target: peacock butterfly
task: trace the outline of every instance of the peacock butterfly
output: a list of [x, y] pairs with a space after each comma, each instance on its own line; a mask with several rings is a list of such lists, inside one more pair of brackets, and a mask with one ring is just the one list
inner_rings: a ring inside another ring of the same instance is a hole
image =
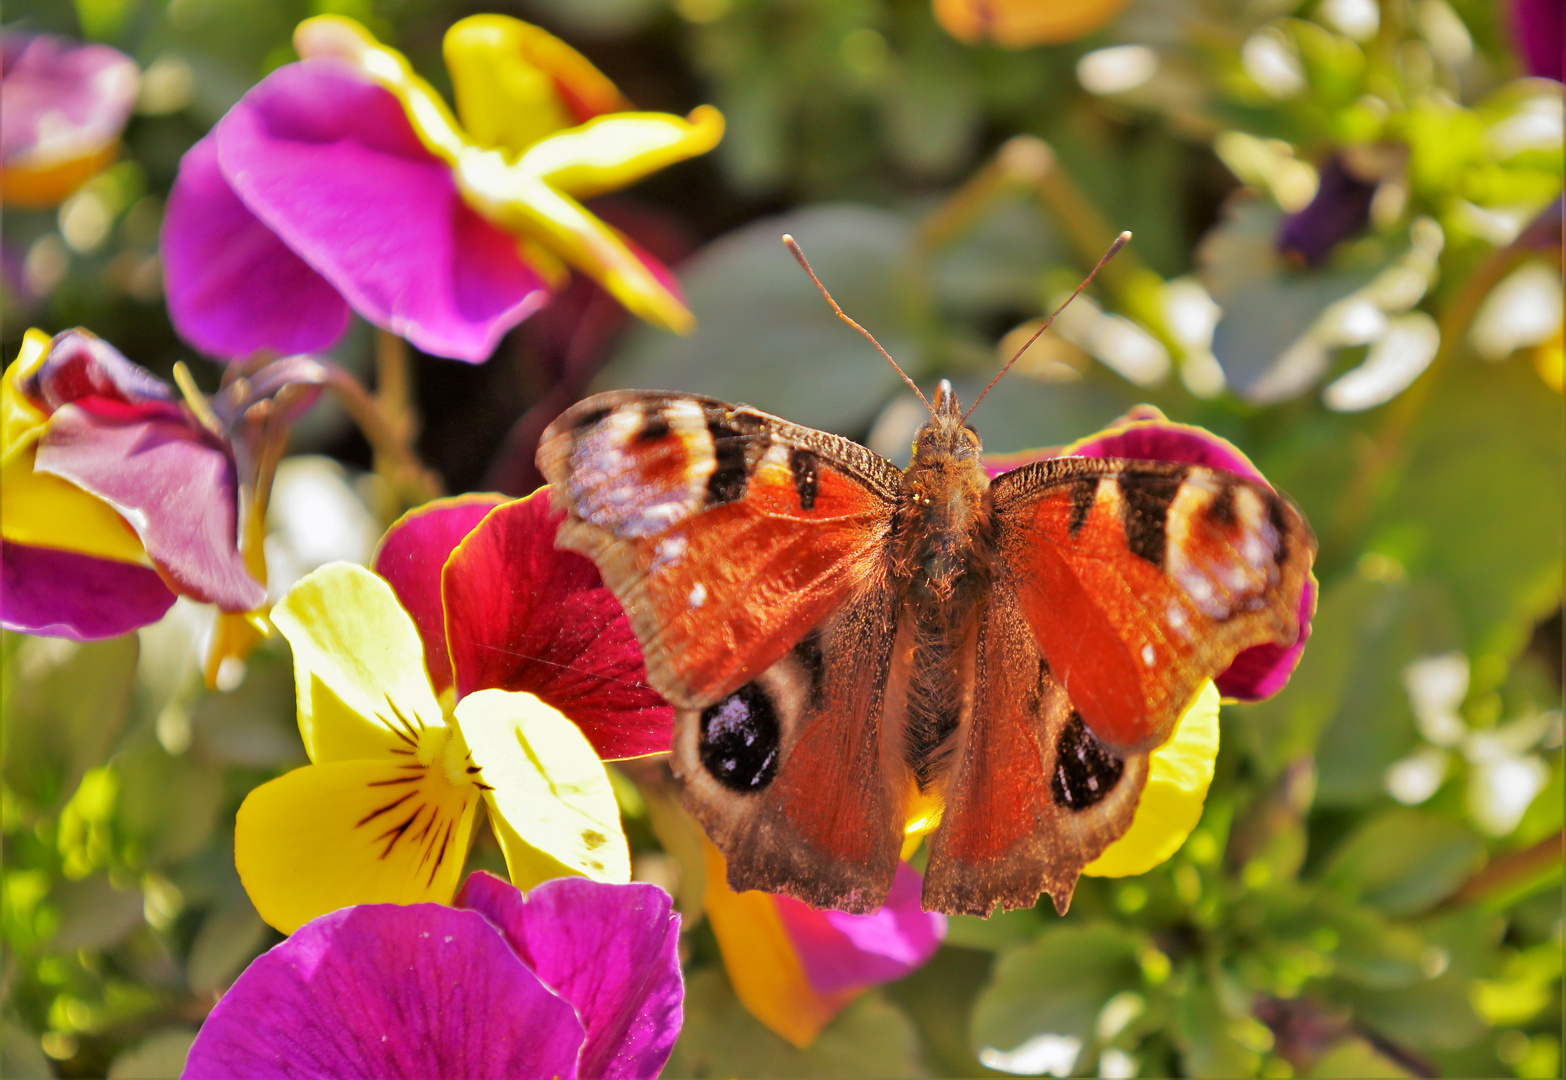
[[907, 809], [919, 793], [941, 795], [945, 813], [931, 840], [922, 901], [925, 909], [977, 915], [1033, 905], [1044, 891], [1064, 913], [1082, 868], [1127, 830], [1146, 780], [1149, 752], [1164, 742], [1195, 694], [1249, 646], [1293, 643], [1316, 542], [1296, 506], [1259, 480], [1187, 463], [1068, 457], [1041, 460], [990, 479], [981, 462], [981, 440], [942, 381], [905, 471], [852, 441], [742, 406], [680, 392], [622, 391], [598, 394], [565, 411], [543, 434], [537, 462], [567, 514], [556, 545], [590, 556], [625, 609], [644, 650], [649, 682], [677, 709], [671, 766], [686, 785], [685, 803], [726, 856], [731, 887], [789, 894], [814, 905], [864, 913], [881, 907], [896, 872]]

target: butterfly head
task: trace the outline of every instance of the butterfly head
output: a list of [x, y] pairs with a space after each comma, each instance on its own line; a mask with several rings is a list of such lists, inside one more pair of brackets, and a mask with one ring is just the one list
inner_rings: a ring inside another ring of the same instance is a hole
[[950, 381], [941, 380], [930, 408], [930, 418], [917, 432], [913, 445], [914, 461], [928, 463], [939, 460], [949, 460], [955, 462], [975, 462], [979, 459], [982, 449], [978, 433], [964, 422], [964, 416]]

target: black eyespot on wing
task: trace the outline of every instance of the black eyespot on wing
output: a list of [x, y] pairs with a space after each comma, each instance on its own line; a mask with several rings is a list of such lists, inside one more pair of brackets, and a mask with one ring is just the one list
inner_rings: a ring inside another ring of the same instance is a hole
[[742, 498], [746, 490], [748, 477], [745, 434], [733, 425], [717, 419], [709, 419], [707, 426], [713, 444], [714, 468], [708, 480], [707, 491], [707, 505], [712, 506], [725, 504]]
[[1098, 486], [1098, 478], [1082, 477], [1072, 482], [1070, 487], [1071, 513], [1069, 524], [1069, 534], [1075, 537], [1085, 525], [1095, 500]]
[[1183, 481], [1186, 471], [1183, 467], [1162, 474], [1143, 472], [1122, 472], [1118, 479], [1123, 505], [1123, 520], [1128, 546], [1132, 553], [1162, 569], [1165, 557], [1167, 512]]
[[800, 498], [801, 508], [807, 512], [813, 510], [817, 496], [819, 480], [819, 458], [817, 452], [804, 448], [795, 448], [790, 451], [789, 462], [795, 488]]
[[700, 719], [699, 755], [704, 768], [724, 787], [742, 794], [759, 792], [770, 785], [777, 771], [781, 732], [778, 716], [767, 693], [754, 682], [745, 685], [729, 697], [703, 710]]
[[1057, 741], [1054, 767], [1050, 784], [1054, 803], [1077, 813], [1092, 806], [1107, 796], [1120, 780], [1124, 767], [1123, 761], [1109, 752], [1086, 728], [1079, 713], [1073, 710]]
[[817, 630], [809, 633], [795, 646], [793, 652], [803, 668], [809, 681], [809, 703], [812, 710], [819, 708], [821, 704], [825, 678], [824, 659], [821, 643], [821, 632]]
[[643, 444], [659, 441], [669, 436], [671, 429], [668, 420], [660, 413], [653, 412], [644, 416], [642, 425], [635, 437], [634, 442]]
[[577, 431], [584, 431], [595, 426], [609, 415], [612, 410], [606, 407], [590, 410], [578, 416], [572, 428]]
[[1231, 527], [1236, 521], [1235, 498], [1236, 482], [1227, 478], [1221, 478], [1219, 491], [1206, 512], [1212, 522], [1224, 527]]
[[1289, 553], [1289, 538], [1286, 515], [1282, 497], [1269, 491], [1267, 498], [1269, 520], [1275, 531], [1276, 535], [1274, 558], [1277, 565], [1281, 566], [1287, 561]]

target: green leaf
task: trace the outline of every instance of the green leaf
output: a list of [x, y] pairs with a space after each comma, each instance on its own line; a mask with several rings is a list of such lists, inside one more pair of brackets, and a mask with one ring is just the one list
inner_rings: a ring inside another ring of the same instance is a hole
[[52, 897], [60, 917], [60, 926], [51, 942], [52, 948], [63, 953], [81, 949], [106, 949], [116, 944], [143, 923], [144, 902], [141, 890], [133, 888], [116, 889], [105, 874], [97, 874], [80, 881], [56, 880]]
[[1486, 858], [1482, 839], [1467, 824], [1433, 813], [1407, 808], [1393, 808], [1369, 819], [1337, 847], [1325, 871], [1323, 882], [1342, 894], [1391, 914], [1410, 914], [1427, 909], [1454, 891]]
[[186, 967], [187, 982], [193, 993], [204, 998], [221, 991], [229, 985], [242, 967], [257, 955], [267, 938], [267, 928], [247, 898], [240, 897], [207, 915], [192, 944]]
[[1098, 1013], [1110, 997], [1123, 990], [1140, 986], [1137, 939], [1121, 927], [1103, 923], [1072, 925], [1049, 931], [1032, 944], [1001, 954], [991, 979], [973, 1006], [972, 1039], [975, 1052], [986, 1048], [1008, 1052], [1041, 1035], [1073, 1036], [1085, 1046], [1093, 1040]]
[[1335, 999], [1350, 1006], [1371, 1030], [1397, 1044], [1419, 1049], [1459, 1049], [1482, 1037], [1488, 1029], [1474, 1012], [1469, 999], [1469, 980], [1449, 970], [1445, 975], [1397, 990], [1380, 991], [1344, 983], [1334, 983], [1330, 989]]
[[49, 1060], [43, 1053], [36, 1037], [9, 1019], [0, 1019], [0, 1075], [12, 1080], [43, 1080], [54, 1077], [56, 1073]]
[[120, 818], [131, 838], [139, 844], [152, 865], [168, 865], [188, 858], [200, 850], [212, 834], [223, 791], [219, 776], [189, 755], [171, 756], [151, 737], [142, 737], [116, 761], [116, 770], [122, 780], [119, 798]]
[[762, 1026], [739, 1003], [723, 974], [710, 968], [687, 977], [683, 1028], [664, 1075], [679, 1077], [837, 1077], [916, 1077], [926, 1075], [919, 1059], [918, 1038], [907, 1018], [875, 991], [867, 993], [845, 1009], [807, 1050], [797, 1049]]
[[1320, 1058], [1305, 1075], [1312, 1078], [1341, 1078], [1357, 1080], [1372, 1080], [1411, 1077], [1415, 1075], [1390, 1058], [1379, 1052], [1367, 1039], [1352, 1037], [1339, 1043]]
[[158, 1080], [179, 1076], [183, 1070], [187, 1056], [196, 1036], [196, 1030], [181, 1027], [164, 1029], [154, 1033], [129, 1050], [116, 1057], [108, 1071], [109, 1080]]
[[695, 392], [733, 402], [745, 402], [799, 423], [828, 430], [853, 432], [866, 426], [900, 380], [867, 341], [839, 320], [779, 240], [785, 231], [800, 242], [820, 278], [848, 314], [870, 330], [903, 365], [916, 368], [910, 320], [905, 309], [913, 234], [912, 222], [899, 215], [865, 205], [820, 205], [748, 225], [713, 242], [682, 267], [681, 283], [699, 326], [688, 339], [638, 326], [595, 383], [595, 389], [642, 387]]
[[1217, 989], [1204, 979], [1198, 978], [1173, 1002], [1174, 1024], [1171, 1034], [1181, 1052], [1182, 1070], [1185, 1075], [1196, 1077], [1247, 1077], [1256, 1075], [1261, 1062], [1260, 1053], [1237, 1038], [1239, 1032], [1247, 1032], [1260, 1023], [1248, 1017], [1236, 1018], [1229, 1016], [1222, 1007]]

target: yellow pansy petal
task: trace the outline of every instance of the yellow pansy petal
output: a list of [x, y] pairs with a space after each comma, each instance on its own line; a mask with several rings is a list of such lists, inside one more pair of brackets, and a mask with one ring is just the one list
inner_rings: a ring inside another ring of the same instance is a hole
[[239, 809], [235, 829], [235, 860], [242, 882], [258, 912], [271, 925], [288, 934], [312, 918], [344, 906], [365, 903], [449, 903], [455, 893], [471, 835], [478, 790], [468, 782], [453, 784], [438, 761], [426, 769], [406, 759], [343, 761], [302, 767], [252, 790]]
[[754, 1017], [781, 1037], [802, 1050], [812, 1045], [822, 1029], [854, 994], [851, 990], [823, 996], [813, 988], [778, 914], [773, 896], [759, 891], [735, 892], [727, 886], [725, 860], [715, 846], [703, 835], [706, 886], [703, 904], [737, 998]]
[[415, 626], [385, 581], [362, 566], [336, 562], [320, 568], [297, 582], [271, 612], [272, 622], [292, 646], [301, 734], [312, 762], [382, 757], [390, 751], [405, 749], [407, 728], [442, 727], [444, 720], [425, 671], [422, 646]]
[[524, 889], [550, 877], [574, 874], [605, 882], [621, 883], [630, 881], [629, 853], [608, 772], [580, 730], [565, 717], [530, 694], [485, 689], [465, 697], [455, 708], [456, 723], [489, 790], [485, 794], [513, 883]]
[[100, 558], [146, 566], [152, 566], [141, 541], [127, 521], [105, 502], [58, 476], [33, 471], [37, 445], [29, 445], [0, 465], [0, 533], [5, 540], [24, 545], [70, 551]]
[[527, 150], [519, 164], [521, 170], [576, 198], [586, 199], [630, 184], [669, 165], [711, 151], [721, 139], [725, 128], [721, 113], [708, 105], [695, 108], [688, 119], [664, 113], [623, 113], [599, 117], [542, 140]]
[[944, 812], [944, 803], [941, 793], [937, 789], [921, 790], [916, 780], [910, 777], [908, 787], [905, 834], [900, 856], [904, 861], [910, 859], [917, 850], [924, 837], [939, 826]]
[[509, 16], [485, 13], [460, 20], [448, 30], [442, 47], [453, 85], [458, 115], [469, 136], [481, 146], [508, 149], [513, 157], [540, 138], [578, 122], [559, 90], [563, 83], [591, 112], [623, 111], [629, 107], [614, 86], [586, 58], [548, 32]]
[[952, 36], [966, 43], [992, 42], [1003, 47], [1020, 49], [1040, 44], [1067, 41], [1085, 35], [1113, 19], [1125, 5], [1126, 0], [934, 0], [934, 14], [938, 23]]
[[1150, 755], [1147, 783], [1128, 831], [1082, 871], [1093, 876], [1118, 877], [1144, 873], [1168, 859], [1179, 849], [1199, 821], [1209, 785], [1213, 778], [1219, 743], [1219, 693], [1209, 681], [1181, 717], [1170, 740]]
[[48, 418], [48, 414], [28, 400], [21, 390], [21, 384], [41, 367], [48, 354], [52, 338], [40, 330], [30, 328], [24, 335], [19, 354], [0, 379], [0, 461], [8, 461], [34, 444]]

